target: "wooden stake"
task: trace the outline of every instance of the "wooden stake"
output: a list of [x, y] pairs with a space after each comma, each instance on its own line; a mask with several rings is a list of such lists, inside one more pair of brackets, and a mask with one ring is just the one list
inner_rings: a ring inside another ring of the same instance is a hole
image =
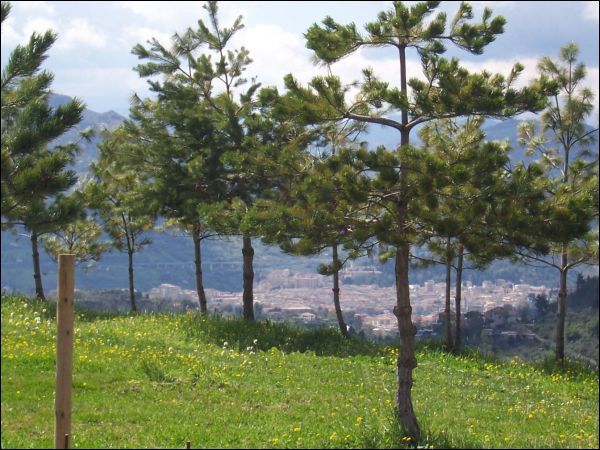
[[187, 441], [186, 445], [186, 449], [191, 449], [191, 442], [189, 441]]
[[60, 254], [58, 260], [57, 321], [56, 370], [55, 420], [55, 449], [67, 449], [69, 437], [71, 432], [72, 384], [73, 340], [74, 304], [74, 255]]

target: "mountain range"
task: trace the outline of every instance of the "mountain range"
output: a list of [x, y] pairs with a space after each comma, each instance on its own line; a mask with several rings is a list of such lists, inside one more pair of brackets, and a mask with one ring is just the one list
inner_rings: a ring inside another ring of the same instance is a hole
[[[162, 283], [171, 283], [190, 289], [195, 288], [192, 238], [153, 231], [150, 235], [153, 243], [134, 256], [136, 288], [145, 291]], [[203, 246], [203, 267], [206, 287], [228, 291], [240, 291], [242, 286], [241, 269], [242, 265], [241, 238], [232, 237], [204, 241]], [[2, 231], [1, 237], [2, 251], [0, 264], [3, 290], [16, 290], [28, 294], [33, 293], [33, 283], [30, 241], [23, 230]], [[257, 282], [272, 270], [288, 268], [291, 273], [316, 273], [317, 264], [329, 262], [331, 257], [327, 252], [314, 257], [297, 257], [284, 254], [276, 247], [263, 245], [257, 237], [254, 241], [255, 251], [255, 269]], [[91, 289], [127, 288], [127, 255], [114, 250], [104, 255], [94, 268], [87, 271], [79, 267], [76, 276], [78, 289]], [[97, 146], [102, 128], [113, 129], [126, 118], [113, 111], [99, 113], [86, 109], [79, 125], [63, 135], [56, 143], [77, 141], [79, 132], [89, 127], [95, 129], [96, 135], [90, 142], [81, 142], [82, 150], [74, 166], [75, 170], [81, 175], [87, 172], [89, 163], [97, 158]], [[464, 279], [479, 284], [482, 280], [500, 278], [511, 281], [555, 286], [557, 277], [553, 270], [511, 264], [506, 261], [497, 261], [485, 271], [468, 271]], [[514, 119], [500, 120], [491, 120], [485, 123], [484, 129], [489, 140], [509, 140], [514, 148], [511, 157], [515, 162], [525, 158], [523, 150], [516, 143], [516, 132], [519, 121]], [[393, 263], [380, 264], [376, 259], [362, 258], [354, 262], [354, 266], [375, 266], [383, 273], [375, 280], [354, 280], [354, 282], [373, 283], [381, 285], [392, 285], [394, 281]], [[368, 142], [391, 147], [398, 145], [398, 132], [374, 125], [368, 133]], [[41, 250], [41, 263], [44, 285], [47, 291], [54, 289], [56, 281], [56, 264]], [[428, 268], [411, 270], [411, 284], [420, 284], [429, 279], [444, 280], [442, 268], [433, 266]], [[54, 94], [49, 101], [54, 108], [71, 100], [69, 96]]]

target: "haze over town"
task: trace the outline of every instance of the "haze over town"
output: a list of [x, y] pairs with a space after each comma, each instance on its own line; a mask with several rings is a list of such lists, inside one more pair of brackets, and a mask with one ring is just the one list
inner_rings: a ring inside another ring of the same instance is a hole
[[[317, 322], [334, 314], [334, 307], [331, 297], [331, 279], [317, 274], [299, 273], [293, 274], [287, 269], [270, 271], [254, 288], [255, 304], [265, 318], [273, 320], [296, 320], [306, 323]], [[396, 319], [392, 312], [395, 302], [395, 287], [380, 287], [374, 284], [346, 284], [341, 288], [342, 307], [349, 317], [359, 316], [363, 325], [381, 334], [394, 333], [397, 329]], [[484, 313], [507, 306], [515, 317], [518, 304], [530, 302], [531, 296], [548, 295], [551, 290], [545, 286], [533, 286], [523, 283], [517, 284], [501, 279], [484, 281], [480, 286], [468, 281], [463, 284], [463, 313], [474, 311]], [[415, 323], [422, 329], [437, 323], [444, 309], [445, 283], [430, 280], [421, 285], [409, 285]], [[157, 306], [166, 300], [172, 309], [196, 308], [197, 294], [195, 290], [185, 289], [173, 284], [164, 283], [141, 294]], [[213, 289], [205, 289], [211, 311], [226, 315], [233, 314], [241, 306], [242, 292], [230, 292]], [[359, 276], [371, 276], [374, 282], [381, 273], [374, 267], [345, 268], [341, 274], [341, 279], [346, 280]]]

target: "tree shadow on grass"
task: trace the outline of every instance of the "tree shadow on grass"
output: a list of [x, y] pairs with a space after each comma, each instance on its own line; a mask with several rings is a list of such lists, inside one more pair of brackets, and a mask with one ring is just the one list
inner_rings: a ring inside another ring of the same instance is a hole
[[384, 423], [380, 423], [375, 427], [370, 427], [367, 423], [361, 433], [361, 448], [368, 448], [414, 449], [419, 448], [466, 449], [485, 448], [484, 443], [466, 440], [461, 436], [454, 436], [450, 434], [445, 430], [438, 432], [432, 431], [426, 423], [421, 423], [421, 441], [417, 443], [412, 441], [404, 431], [398, 422], [394, 407], [392, 407], [387, 415], [387, 419]]
[[334, 327], [322, 327], [310, 329], [301, 328], [293, 325], [265, 320], [247, 321], [240, 318], [223, 318], [215, 316], [204, 316], [188, 313], [182, 317], [183, 328], [189, 339], [201, 339], [221, 346], [225, 345], [242, 351], [248, 350], [265, 351], [275, 348], [286, 353], [297, 352], [311, 352], [318, 356], [330, 356], [345, 357], [358, 355], [373, 356], [380, 356], [386, 353], [386, 347], [356, 336], [345, 337]]

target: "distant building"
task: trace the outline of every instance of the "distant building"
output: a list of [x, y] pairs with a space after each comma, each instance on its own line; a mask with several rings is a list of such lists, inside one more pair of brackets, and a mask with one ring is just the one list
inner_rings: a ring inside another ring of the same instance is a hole
[[516, 323], [517, 321], [517, 311], [515, 307], [510, 304], [505, 304], [505, 305], [492, 308], [486, 311], [484, 315], [486, 323], [490, 325], [491, 327], [496, 328]]
[[382, 314], [374, 316], [369, 316], [365, 321], [366, 323], [374, 328], [379, 328], [383, 330], [391, 330], [397, 328], [397, 318], [392, 314], [388, 313], [386, 314]]
[[297, 289], [300, 288], [317, 288], [321, 286], [323, 282], [323, 276], [317, 275], [312, 275], [307, 274], [303, 275], [295, 275], [292, 279], [292, 287]]
[[176, 300], [180, 299], [183, 295], [183, 290], [178, 286], [170, 284], [165, 283], [155, 288], [150, 289], [147, 294], [148, 295], [148, 299], [153, 300], [159, 299]]
[[299, 317], [303, 314], [308, 313], [310, 313], [314, 315], [314, 311], [313, 308], [305, 306], [290, 306], [292, 307], [281, 308], [281, 312], [284, 316], [291, 317]]
[[305, 323], [312, 322], [316, 320], [316, 315], [312, 313], [308, 312], [306, 312], [299, 315], [300, 319]]

